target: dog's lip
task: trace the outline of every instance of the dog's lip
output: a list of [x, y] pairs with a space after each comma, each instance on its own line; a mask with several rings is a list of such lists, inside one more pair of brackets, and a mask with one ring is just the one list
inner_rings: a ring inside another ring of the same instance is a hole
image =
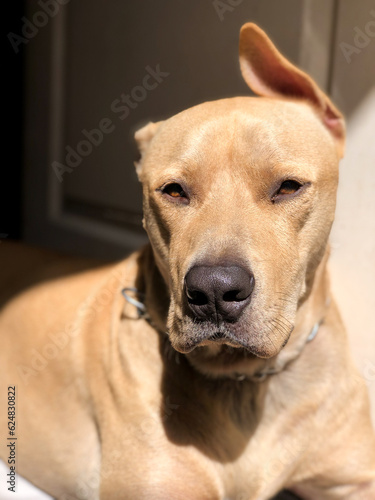
[[239, 341], [228, 338], [221, 338], [217, 339], [213, 338], [208, 338], [210, 339], [206, 339], [198, 344], [197, 347], [211, 345], [226, 345], [237, 348], [247, 348], [243, 345]]
[[221, 335], [219, 331], [220, 337], [215, 338], [215, 335], [206, 336], [189, 338], [184, 337], [172, 340], [172, 345], [175, 350], [183, 354], [188, 354], [194, 351], [199, 352], [200, 348], [205, 349], [205, 347], [215, 347], [219, 348], [223, 346], [234, 348], [233, 352], [245, 352], [258, 358], [262, 358], [267, 359], [273, 357], [279, 353], [283, 346], [277, 347], [273, 344], [274, 349], [269, 349], [269, 344], [268, 346], [261, 342], [259, 343], [253, 341], [253, 337], [243, 339], [239, 336], [230, 333], [230, 332]]
[[215, 335], [210, 336], [210, 337], [202, 339], [198, 339], [193, 341], [177, 342], [173, 347], [178, 351], [184, 354], [188, 354], [198, 347], [210, 346], [215, 345], [226, 345], [235, 348], [239, 348], [244, 349], [251, 352], [246, 344], [240, 340], [235, 338], [230, 337], [227, 335], [223, 336], [223, 335], [215, 339]]

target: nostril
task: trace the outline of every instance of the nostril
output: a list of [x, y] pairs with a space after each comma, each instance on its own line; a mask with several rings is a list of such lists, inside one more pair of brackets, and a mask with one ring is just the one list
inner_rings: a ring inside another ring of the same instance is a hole
[[187, 289], [187, 295], [188, 301], [190, 304], [197, 305], [199, 306], [208, 304], [208, 298], [206, 294], [200, 291], [195, 290], [191, 291], [192, 290]]
[[240, 296], [241, 292], [241, 290], [232, 290], [224, 293], [222, 299], [226, 302], [236, 302], [240, 301], [245, 300], [246, 297], [242, 297]]

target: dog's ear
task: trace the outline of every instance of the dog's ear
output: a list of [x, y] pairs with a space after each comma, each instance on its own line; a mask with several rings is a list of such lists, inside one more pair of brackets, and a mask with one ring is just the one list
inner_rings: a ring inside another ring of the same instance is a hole
[[253, 23], [247, 23], [241, 27], [239, 48], [241, 72], [248, 86], [258, 95], [270, 97], [281, 97], [306, 100], [313, 104], [320, 113], [323, 122], [336, 140], [339, 157], [343, 157], [345, 142], [345, 125], [343, 117], [331, 101], [319, 88], [312, 78], [288, 61], [276, 48], [263, 30]]
[[136, 169], [138, 177], [141, 173], [142, 161], [143, 157], [149, 146], [158, 129], [163, 122], [162, 120], [158, 122], [150, 122], [146, 125], [136, 131], [134, 137], [138, 148], [139, 154], [139, 158], [134, 162]]

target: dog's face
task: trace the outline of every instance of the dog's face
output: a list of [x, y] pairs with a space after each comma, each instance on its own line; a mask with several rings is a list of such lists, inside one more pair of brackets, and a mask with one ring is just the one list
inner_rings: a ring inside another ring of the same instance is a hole
[[169, 288], [171, 300], [167, 325], [171, 342], [176, 350], [189, 354], [197, 362], [208, 353], [217, 357], [230, 354], [231, 360], [235, 363], [237, 353], [247, 352], [265, 358], [276, 356], [287, 342], [292, 331], [298, 305], [309, 291], [315, 270], [323, 255], [334, 215], [339, 159], [343, 141], [343, 125], [341, 115], [310, 79], [280, 56], [264, 33], [249, 23], [242, 30], [240, 50], [243, 75], [252, 88], [263, 95], [299, 98], [287, 99], [241, 97], [206, 103], [187, 110], [166, 121], [144, 127], [135, 135], [143, 157], [137, 167], [144, 192], [144, 221], [159, 268]]

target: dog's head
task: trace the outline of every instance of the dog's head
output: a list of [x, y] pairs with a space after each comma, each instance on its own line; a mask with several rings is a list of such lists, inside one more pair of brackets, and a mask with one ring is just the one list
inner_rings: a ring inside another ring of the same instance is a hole
[[168, 327], [171, 343], [176, 350], [198, 357], [200, 352], [221, 353], [239, 351], [265, 358], [276, 356], [287, 342], [292, 331], [298, 306], [309, 292], [315, 271], [323, 256], [334, 215], [339, 160], [343, 153], [345, 130], [342, 116], [310, 77], [287, 61], [276, 49], [265, 33], [252, 23], [242, 26], [240, 38], [240, 61], [243, 77], [251, 89], [264, 98], [240, 97], [204, 103], [182, 112], [166, 121], [147, 125], [135, 134], [142, 157], [136, 167], [144, 192], [144, 224], [150, 239], [157, 264], [170, 292]]

